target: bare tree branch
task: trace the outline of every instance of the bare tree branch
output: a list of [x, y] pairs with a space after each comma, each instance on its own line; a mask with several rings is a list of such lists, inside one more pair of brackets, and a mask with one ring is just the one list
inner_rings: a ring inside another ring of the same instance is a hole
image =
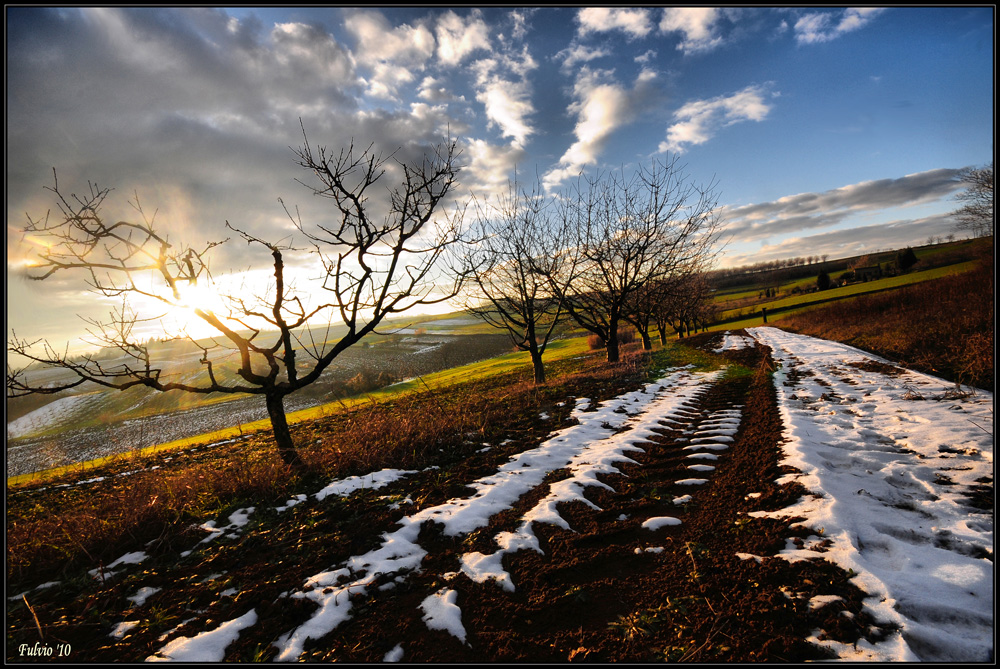
[[[226, 227], [252, 247], [263, 247], [271, 255], [271, 285], [264, 291], [253, 289], [249, 300], [241, 292], [225, 296], [228, 312], [217, 312], [207, 305], [192, 305], [191, 313], [219, 334], [208, 343], [189, 339], [200, 351], [205, 375], [196, 381], [170, 380], [164, 372], [165, 361], [154, 362], [152, 349], [138, 337], [138, 326], [162, 317], [140, 315], [131, 308], [136, 298], [152, 299], [174, 309], [183, 301], [183, 286], [212, 280], [208, 261], [212, 250], [229, 239], [197, 248], [173, 245], [143, 209], [137, 194], [131, 203], [141, 221], [105, 222], [100, 211], [111, 190], [90, 183], [88, 196], [65, 195], [56, 179], [51, 189], [60, 215], [28, 220], [24, 233], [44, 243], [29, 277], [41, 281], [61, 273], [81, 273], [90, 290], [98, 295], [121, 298], [124, 303], [105, 320], [88, 320], [93, 344], [122, 353], [120, 360], [110, 365], [94, 354], [76, 358], [56, 351], [46, 342], [10, 338], [7, 352], [31, 364], [69, 371], [76, 379], [49, 386], [32, 382], [26, 367], [7, 366], [7, 397], [38, 393], [55, 393], [89, 383], [120, 390], [141, 386], [159, 391], [264, 395], [279, 452], [289, 465], [304, 466], [293, 444], [284, 411], [284, 397], [317, 381], [338, 355], [374, 330], [387, 317], [417, 307], [439, 303], [457, 294], [461, 279], [443, 273], [442, 258], [460, 238], [462, 210], [446, 216], [442, 210], [455, 185], [458, 171], [456, 145], [450, 142], [417, 165], [395, 162], [402, 183], [378, 193], [389, 159], [371, 153], [371, 147], [357, 156], [352, 145], [335, 156], [324, 147], [311, 146], [303, 128], [304, 145], [295, 151], [297, 162], [318, 180], [318, 185], [306, 185], [313, 194], [333, 201], [333, 222], [306, 227], [298, 214], [285, 210], [324, 268], [321, 286], [333, 299], [317, 306], [288, 281], [285, 253], [296, 250], [288, 241], [273, 243], [226, 222]], [[329, 341], [331, 323], [338, 317], [348, 329], [335, 343]], [[327, 334], [317, 341], [310, 327], [316, 319]], [[230, 351], [236, 360], [219, 364]]]

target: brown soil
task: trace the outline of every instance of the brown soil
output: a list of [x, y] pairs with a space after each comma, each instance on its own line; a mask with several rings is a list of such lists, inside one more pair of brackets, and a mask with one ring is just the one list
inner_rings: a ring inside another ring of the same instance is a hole
[[[502, 561], [516, 586], [515, 592], [446, 575], [459, 570], [459, 556], [470, 551], [494, 552], [494, 535], [517, 526], [519, 516], [565, 473], [553, 472], [540, 487], [471, 536], [448, 537], [432, 522], [424, 526], [419, 542], [428, 553], [420, 569], [389, 589], [373, 589], [355, 601], [351, 618], [325, 637], [307, 642], [304, 661], [380, 662], [399, 643], [405, 662], [627, 662], [672, 661], [723, 662], [807, 661], [827, 657], [819, 647], [805, 640], [815, 634], [851, 644], [877, 628], [860, 607], [864, 594], [850, 582], [850, 575], [825, 560], [786, 561], [775, 554], [813, 533], [790, 519], [755, 519], [749, 512], [781, 510], [805, 492], [795, 486], [774, 483], [784, 472], [778, 461], [781, 431], [768, 350], [758, 347], [725, 354], [752, 372], [728, 376], [703, 396], [687, 427], [667, 423], [620, 474], [603, 479], [612, 489], [588, 488], [586, 497], [602, 510], [577, 502], [559, 508], [573, 530], [536, 525], [543, 553], [520, 550]], [[132, 662], [144, 660], [173, 639], [197, 634], [255, 609], [258, 620], [227, 648], [226, 661], [272, 660], [278, 652], [273, 642], [312, 616], [315, 604], [286, 595], [301, 589], [305, 579], [375, 547], [400, 517], [470, 491], [465, 485], [490, 472], [512, 454], [533, 447], [553, 424], [536, 421], [528, 428], [521, 426], [506, 445], [478, 455], [474, 449], [445, 469], [424, 472], [377, 491], [304, 503], [279, 516], [265, 503], [243, 533], [178, 558], [182, 550], [194, 549], [205, 532], [194, 529], [147, 547], [152, 557], [123, 576], [102, 583], [81, 575], [54, 588], [30, 591], [24, 601], [7, 601], [8, 661], [19, 661], [19, 644], [71, 644], [72, 655], [51, 661]], [[733, 443], [696, 491], [673, 482], [689, 476], [681, 449], [683, 429], [694, 427], [713, 412], [742, 405], [741, 425]], [[445, 586], [457, 591], [467, 643], [445, 632], [428, 629], [421, 617], [420, 602]], [[622, 387], [581, 381], [573, 394], [592, 398], [617, 394]], [[651, 531], [639, 526], [645, 518], [672, 515], [683, 523]], [[137, 609], [127, 600], [140, 586], [162, 588]], [[127, 619], [141, 622], [120, 640], [108, 635], [114, 625]], [[815, 609], [808, 604], [815, 595], [838, 595], [842, 599]], [[409, 497], [414, 503], [392, 510], [385, 497]], [[553, 401], [545, 408], [560, 421], [569, 410]], [[688, 341], [710, 351], [710, 335]], [[673, 497], [690, 493], [692, 502], [676, 507]], [[36, 583], [17, 583], [9, 597]]]

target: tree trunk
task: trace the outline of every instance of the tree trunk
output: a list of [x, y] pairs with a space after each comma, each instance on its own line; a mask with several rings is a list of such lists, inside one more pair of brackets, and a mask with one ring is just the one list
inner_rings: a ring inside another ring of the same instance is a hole
[[530, 355], [533, 367], [535, 385], [541, 385], [545, 383], [546, 379], [544, 367], [541, 354], [536, 347], [530, 350]]
[[283, 395], [267, 393], [265, 397], [267, 410], [272, 424], [272, 429], [279, 455], [286, 464], [297, 470], [303, 470], [305, 466], [296, 449], [292, 439], [286, 417], [283, 401]]
[[613, 331], [609, 332], [609, 336], [606, 341], [607, 359], [608, 363], [615, 363], [619, 361], [620, 357], [620, 350], [617, 332]]
[[659, 334], [659, 338], [662, 346], [667, 346], [667, 333], [665, 327], [660, 327], [658, 330]]
[[652, 350], [652, 346], [651, 339], [647, 329], [647, 331], [640, 332], [642, 342], [642, 346], [643, 350], [648, 351]]

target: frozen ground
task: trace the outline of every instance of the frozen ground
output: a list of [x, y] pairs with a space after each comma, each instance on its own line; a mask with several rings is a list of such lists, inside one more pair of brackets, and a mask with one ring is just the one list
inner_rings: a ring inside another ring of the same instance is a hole
[[[813, 493], [781, 514], [801, 515], [817, 534], [802, 550], [790, 545], [783, 555], [791, 559], [821, 555], [858, 574], [854, 582], [871, 596], [865, 602], [876, 620], [898, 624], [901, 634], [879, 645], [835, 648], [842, 658], [863, 660], [990, 661], [993, 653], [994, 522], [992, 510], [977, 509], [968, 493], [993, 481], [993, 393], [963, 388], [931, 376], [892, 368], [885, 360], [838, 343], [761, 327], [749, 331], [758, 341], [769, 346], [780, 367], [775, 377], [785, 430], [785, 463], [802, 472], [790, 476]], [[823, 539], [832, 540], [832, 547], [816, 548]]]
[[[779, 554], [790, 561], [822, 556], [855, 573], [854, 582], [869, 595], [865, 606], [878, 621], [896, 624], [898, 631], [879, 643], [848, 646], [812, 638], [847, 661], [992, 661], [993, 651], [993, 505], [976, 504], [975, 493], [992, 492], [993, 448], [993, 396], [988, 392], [960, 390], [940, 379], [904, 371], [848, 346], [758, 327], [750, 335], [770, 348], [779, 367], [774, 376], [784, 428], [783, 461], [798, 471], [786, 478], [800, 483], [811, 493], [775, 515], [803, 517], [814, 534], [801, 546], [790, 544]], [[315, 608], [311, 618], [275, 639], [279, 661], [299, 660], [307, 639], [322, 637], [356, 614], [351, 601], [371, 588], [391, 589], [421, 564], [426, 552], [416, 540], [422, 522], [432, 519], [444, 526], [445, 535], [462, 536], [485, 526], [491, 517], [509, 508], [555, 469], [569, 469], [571, 476], [550, 487], [550, 494], [524, 513], [517, 530], [495, 536], [498, 553], [466, 553], [459, 572], [441, 575], [445, 581], [464, 578], [493, 582], [506, 591], [517, 588], [500, 559], [506, 551], [537, 548], [536, 523], [567, 525], [556, 509], [559, 501], [581, 500], [584, 487], [604, 485], [596, 475], [616, 470], [660, 422], [679, 422], [718, 376], [670, 369], [660, 381], [596, 406], [579, 397], [573, 416], [579, 424], [556, 429], [536, 448], [516, 455], [494, 473], [471, 484], [475, 492], [403, 517], [396, 530], [385, 533], [379, 546], [304, 579], [301, 587], [285, 595], [310, 602]], [[231, 620], [207, 622], [203, 631], [170, 640], [149, 660], [218, 661], [241, 631], [257, 624], [256, 610], [248, 607]], [[712, 475], [714, 461], [724, 458], [741, 419], [739, 407], [719, 412], [690, 433], [685, 450], [691, 451], [691, 492]], [[422, 601], [419, 611], [428, 628], [447, 630], [464, 643], [469, 637], [457, 591], [446, 586]], [[329, 495], [348, 495], [360, 488], [380, 488], [415, 472], [385, 470], [330, 483], [322, 489], [294, 496], [281, 509]], [[255, 510], [237, 510], [226, 527], [205, 526], [206, 533], [239, 532]], [[659, 514], [643, 522], [651, 530], [681, 521]], [[406, 645], [400, 643], [383, 660], [406, 662]], [[731, 338], [731, 346], [749, 345], [748, 338]]]

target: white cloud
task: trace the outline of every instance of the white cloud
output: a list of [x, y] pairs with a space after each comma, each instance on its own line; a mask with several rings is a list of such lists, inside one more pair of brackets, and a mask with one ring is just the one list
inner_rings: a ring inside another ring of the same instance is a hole
[[634, 61], [638, 63], [646, 63], [655, 58], [658, 53], [654, 50], [648, 50], [642, 54], [635, 57]]
[[427, 76], [421, 81], [418, 93], [419, 98], [432, 102], [442, 102], [452, 100], [454, 96], [444, 82], [433, 77]]
[[363, 80], [367, 95], [385, 99], [395, 99], [398, 88], [415, 80], [415, 73], [424, 69], [426, 62], [434, 55], [436, 43], [433, 33], [424, 25], [413, 26], [405, 24], [392, 28], [381, 13], [369, 11], [358, 11], [349, 14], [344, 23], [346, 29], [353, 34], [357, 42], [354, 55], [358, 62], [369, 69], [371, 75]]
[[594, 71], [584, 68], [577, 80], [574, 89], [575, 100], [568, 110], [578, 118], [574, 130], [576, 140], [561, 157], [558, 167], [550, 171], [543, 180], [546, 188], [554, 188], [567, 179], [575, 176], [585, 167], [595, 164], [613, 132], [633, 119], [642, 100], [646, 99], [656, 75], [652, 71], [644, 70], [639, 75], [633, 88], [629, 89], [613, 79], [611, 71]]
[[526, 35], [528, 31], [527, 26], [528, 14], [538, 10], [523, 10], [521, 11], [512, 11], [510, 17], [513, 24], [512, 35], [513, 39], [518, 40], [523, 39]]
[[730, 96], [721, 96], [708, 100], [700, 100], [687, 103], [674, 113], [674, 117], [678, 121], [668, 128], [666, 140], [659, 145], [659, 151], [683, 152], [688, 146], [703, 144], [712, 138], [720, 128], [744, 121], [763, 121], [772, 108], [765, 100], [766, 92], [763, 86], [750, 86]]
[[813, 235], [791, 237], [772, 244], [762, 244], [759, 249], [747, 253], [732, 252], [726, 253], [720, 265], [726, 267], [735, 267], [773, 260], [812, 255], [827, 255], [833, 258], [843, 258], [881, 250], [896, 249], [924, 243], [928, 236], [944, 236], [954, 232], [954, 222], [950, 215], [935, 215], [917, 219], [900, 219], [889, 222], [829, 231]]
[[478, 10], [474, 10], [466, 20], [452, 11], [447, 12], [440, 17], [436, 29], [438, 44], [438, 56], [441, 62], [446, 65], [457, 65], [467, 56], [476, 50], [485, 49], [490, 49], [489, 31]]
[[358, 40], [354, 54], [360, 63], [371, 64], [394, 61], [419, 66], [426, 62], [435, 53], [436, 43], [433, 33], [426, 26], [403, 24], [393, 28], [382, 14], [372, 11], [358, 11], [348, 14], [343, 26]]
[[627, 8], [588, 7], [578, 11], [577, 18], [579, 23], [578, 34], [585, 35], [591, 32], [603, 32], [613, 30], [621, 30], [628, 34], [630, 38], [645, 37], [652, 29], [652, 24], [648, 10], [637, 8]]
[[796, 23], [794, 27], [796, 39], [801, 44], [811, 44], [827, 42], [865, 26], [879, 14], [884, 11], [884, 8], [870, 7], [863, 8], [847, 8], [841, 13], [839, 23], [835, 13], [827, 12], [810, 13], [802, 16]]
[[557, 60], [562, 60], [562, 68], [567, 71], [570, 70], [580, 63], [586, 63], [596, 59], [611, 55], [610, 51], [600, 48], [593, 48], [586, 46], [577, 44], [573, 44], [557, 53], [554, 58]]
[[882, 179], [858, 183], [819, 193], [804, 193], [784, 197], [772, 202], [726, 208], [724, 215], [727, 220], [727, 229], [739, 242], [750, 242], [777, 236], [838, 225], [850, 217], [866, 212], [875, 212], [890, 208], [915, 206], [949, 198], [961, 185], [956, 181], [957, 169], [937, 169], [893, 179]]
[[482, 196], [492, 193], [502, 193], [517, 165], [525, 159], [525, 151], [517, 146], [497, 145], [478, 139], [473, 139], [463, 147], [463, 157], [467, 162], [462, 172], [461, 187]]
[[514, 145], [520, 147], [534, 131], [526, 120], [535, 111], [530, 99], [530, 88], [525, 82], [510, 82], [495, 76], [477, 95], [477, 100], [483, 103], [491, 125], [499, 126], [503, 136], [512, 138]]
[[722, 38], [714, 33], [716, 21], [721, 17], [718, 9], [709, 7], [690, 7], [688, 8], [666, 8], [658, 28], [664, 33], [675, 32], [681, 32], [684, 36], [683, 40], [678, 44], [677, 49], [689, 53], [710, 50], [722, 44]]

